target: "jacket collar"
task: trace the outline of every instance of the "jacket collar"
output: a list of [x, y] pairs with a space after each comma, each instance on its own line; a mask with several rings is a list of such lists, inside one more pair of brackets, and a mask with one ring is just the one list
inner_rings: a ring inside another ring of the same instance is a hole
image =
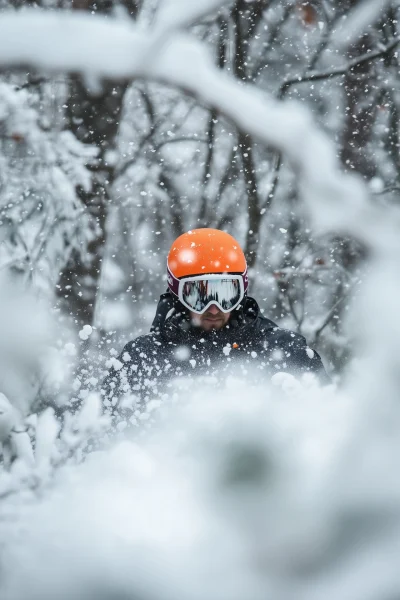
[[163, 340], [176, 344], [194, 342], [201, 339], [203, 343], [219, 347], [234, 343], [242, 344], [247, 341], [253, 340], [258, 331], [260, 312], [257, 302], [252, 297], [246, 297], [240, 308], [234, 311], [227, 325], [220, 330], [207, 332], [198, 327], [194, 327], [191, 323], [188, 311], [168, 292], [161, 295], [150, 332], [158, 332]]

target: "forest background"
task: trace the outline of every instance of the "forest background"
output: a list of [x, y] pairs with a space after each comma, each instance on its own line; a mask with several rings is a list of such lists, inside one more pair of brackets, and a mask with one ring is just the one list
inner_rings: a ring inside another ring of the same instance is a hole
[[[0, 171], [1, 237], [0, 268], [44, 293], [58, 309], [59, 318], [81, 329], [85, 324], [94, 328], [90, 343], [108, 350], [149, 329], [158, 297], [166, 288], [165, 261], [170, 244], [183, 231], [202, 226], [226, 229], [243, 243], [250, 270], [251, 294], [258, 298], [264, 313], [282, 325], [299, 331], [323, 354], [329, 372], [339, 374], [352, 356], [352, 341], [344, 318], [362, 275], [366, 249], [356, 240], [341, 233], [317, 234], [299, 194], [297, 175], [275, 147], [269, 147], [239, 128], [216, 108], [210, 109], [192, 95], [167, 84], [142, 78], [103, 80], [77, 74], [50, 74], [21, 68], [2, 71], [0, 89]], [[347, 42], [338, 44], [348, 15], [363, 2], [324, 0], [238, 0], [192, 26], [192, 33], [207, 46], [217, 68], [281, 100], [303, 102], [334, 143], [344, 170], [357, 173], [367, 182], [374, 202], [382, 211], [399, 201], [399, 97], [398, 20], [399, 2], [372, 3], [361, 25], [352, 26]], [[152, 23], [158, 3], [154, 0], [126, 1], [45, 0], [41, 2], [1, 2], [1, 8], [41, 7], [108, 15], [108, 19], [135, 20], [144, 25]]]

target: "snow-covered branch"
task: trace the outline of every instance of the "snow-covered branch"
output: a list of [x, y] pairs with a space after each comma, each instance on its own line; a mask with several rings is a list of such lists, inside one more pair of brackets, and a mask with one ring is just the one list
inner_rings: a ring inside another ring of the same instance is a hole
[[[0, 63], [6, 66], [31, 65], [41, 69], [80, 72], [97, 78], [126, 79], [141, 77], [175, 85], [193, 95], [201, 102], [216, 109], [234, 121], [239, 128], [264, 143], [272, 146], [285, 154], [298, 174], [303, 197], [318, 210], [312, 210], [317, 224], [323, 228], [346, 227], [346, 221], [342, 218], [343, 211], [334, 209], [334, 203], [347, 207], [360, 206], [364, 203], [364, 189], [355, 179], [341, 175], [333, 147], [325, 135], [317, 129], [310, 114], [297, 104], [279, 102], [249, 85], [244, 85], [215, 67], [205, 48], [188, 35], [180, 34], [173, 27], [174, 36], [166, 39], [166, 28], [145, 31], [127, 22], [115, 21], [85, 14], [52, 13], [27, 10], [19, 13], [5, 13], [0, 18]], [[322, 210], [322, 202], [331, 209]], [[214, 9], [218, 3], [212, 2]]]
[[180, 29], [185, 29], [198, 22], [223, 6], [233, 4], [233, 0], [202, 0], [202, 2], [187, 2], [187, 0], [164, 0], [157, 14], [156, 25], [159, 30], [163, 30], [169, 34]]

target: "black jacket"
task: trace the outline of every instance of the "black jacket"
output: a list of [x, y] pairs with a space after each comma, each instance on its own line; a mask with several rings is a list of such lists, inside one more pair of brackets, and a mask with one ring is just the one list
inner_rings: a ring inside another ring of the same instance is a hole
[[191, 325], [188, 314], [168, 292], [161, 296], [150, 333], [139, 337], [126, 345], [118, 358], [114, 360], [110, 371], [103, 384], [105, 408], [116, 414], [132, 414], [137, 410], [141, 411], [148, 402], [168, 397], [174, 379], [184, 376], [212, 375], [221, 380], [232, 372], [236, 376], [250, 377], [256, 383], [259, 375], [261, 380], [271, 379], [272, 374], [283, 371], [297, 376], [307, 372], [316, 374], [322, 383], [329, 382], [319, 355], [308, 347], [305, 338], [298, 334], [278, 327], [275, 323], [261, 315], [257, 302], [248, 296], [241, 307], [233, 312], [228, 324], [222, 330], [207, 332]]

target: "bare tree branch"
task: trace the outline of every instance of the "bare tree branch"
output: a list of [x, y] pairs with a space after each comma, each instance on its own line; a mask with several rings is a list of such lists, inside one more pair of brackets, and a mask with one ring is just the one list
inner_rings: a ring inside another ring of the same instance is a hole
[[381, 190], [373, 193], [377, 196], [382, 195], [396, 191], [396, 192], [400, 192], [400, 184], [395, 185], [384, 188], [383, 190]]
[[271, 186], [266, 199], [262, 205], [261, 210], [264, 212], [268, 211], [273, 200], [275, 196], [279, 180], [280, 171], [282, 164], [282, 157], [280, 153], [275, 153], [275, 162], [273, 170], [273, 174]]
[[[270, 36], [269, 34], [268, 45], [270, 48], [277, 40], [280, 32], [284, 24], [289, 18], [294, 7], [294, 3], [289, 3], [285, 8], [283, 15], [281, 20], [276, 23], [274, 27], [269, 30]], [[263, 48], [263, 57], [257, 64], [254, 68], [252, 72], [251, 79], [254, 80], [258, 77], [267, 66], [264, 56], [265, 56], [266, 48]]]
[[279, 98], [282, 99], [285, 95], [288, 89], [294, 85], [312, 81], [318, 81], [345, 75], [354, 68], [366, 63], [388, 56], [400, 43], [400, 36], [391, 41], [388, 45], [383, 48], [364, 54], [348, 62], [347, 64], [337, 68], [322, 72], [313, 72], [284, 81], [280, 87]]
[[344, 301], [347, 296], [343, 295], [341, 295], [331, 308], [320, 327], [315, 331], [314, 336], [312, 343], [314, 345], [317, 343], [320, 336], [323, 331], [329, 324], [331, 320], [334, 316], [336, 311], [340, 304]]

